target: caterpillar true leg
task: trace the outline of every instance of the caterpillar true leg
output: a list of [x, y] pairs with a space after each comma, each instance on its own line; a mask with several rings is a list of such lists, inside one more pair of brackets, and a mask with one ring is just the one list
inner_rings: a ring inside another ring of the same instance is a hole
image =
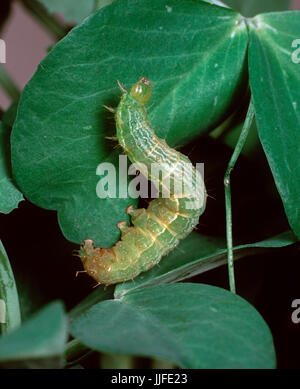
[[76, 277], [78, 277], [79, 273], [85, 273], [88, 271], [84, 270], [79, 270], [81, 271], [76, 271], [75, 276]]
[[[159, 263], [162, 257], [167, 254], [177, 246], [180, 240], [185, 238], [197, 225], [200, 215], [204, 212], [207, 194], [203, 180], [199, 171], [194, 168], [188, 157], [169, 147], [165, 141], [157, 137], [147, 119], [145, 104], [150, 100], [152, 89], [149, 79], [141, 78], [128, 92], [118, 80], [118, 84], [122, 92], [121, 100], [115, 112], [115, 116], [117, 131], [117, 137], [120, 145], [129, 158], [145, 176], [155, 184], [161, 196], [151, 201], [147, 209], [135, 209], [128, 207], [126, 211], [130, 216], [133, 226], [128, 226], [123, 222], [118, 223], [121, 233], [121, 239], [111, 248], [96, 248], [90, 239], [85, 240], [80, 250], [80, 257], [87, 272], [99, 283], [107, 285], [121, 282], [132, 279], [142, 272], [147, 270]], [[154, 164], [161, 174], [156, 182], [156, 172], [153, 168]], [[165, 189], [169, 191], [168, 196], [164, 196]], [[178, 195], [178, 187], [181, 190]]]
[[115, 108], [109, 106], [103, 105], [104, 108], [112, 113], [115, 113], [116, 112]]
[[105, 140], [106, 139], [114, 141], [117, 141], [119, 139], [115, 136], [108, 137], [110, 136], [105, 136]]

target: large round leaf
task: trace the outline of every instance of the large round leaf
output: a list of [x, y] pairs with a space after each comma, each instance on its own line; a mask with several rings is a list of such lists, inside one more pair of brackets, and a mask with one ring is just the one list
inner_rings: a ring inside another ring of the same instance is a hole
[[25, 89], [21, 99], [17, 120], [12, 134], [13, 168], [17, 181], [29, 200], [44, 208], [58, 210], [60, 224], [66, 237], [72, 241], [79, 242], [86, 238], [93, 238], [99, 246], [108, 246], [114, 243], [120, 235], [115, 223], [126, 219], [125, 208], [134, 201], [130, 199], [99, 199], [96, 195], [97, 176], [96, 167], [100, 162], [107, 161], [117, 164], [118, 150], [113, 151], [114, 145], [103, 137], [113, 135], [115, 125], [111, 114], [106, 112], [101, 104], [116, 105], [121, 97], [115, 80], [119, 79], [127, 88], [142, 75], [151, 79], [155, 86], [149, 116], [159, 136], [166, 138], [170, 145], [179, 145], [210, 129], [224, 118], [234, 106], [234, 98], [244, 93], [242, 85], [248, 36], [244, 22], [235, 11], [198, 1], [170, 0], [167, 5], [161, 0], [122, 0], [102, 9], [71, 31], [68, 36], [58, 43], [40, 65], [36, 73]]
[[262, 318], [252, 306], [240, 297], [220, 288], [202, 284], [179, 284], [152, 286], [128, 293], [122, 299], [100, 302], [81, 315], [74, 318], [70, 324], [72, 334], [82, 343], [94, 349], [111, 353], [150, 356], [167, 360], [183, 368], [275, 368], [274, 348], [270, 331]]
[[300, 12], [295, 10], [290, 12], [263, 14], [258, 16], [249, 22], [250, 28], [249, 68], [251, 89], [253, 96], [259, 136], [270, 166], [290, 224], [296, 234], [300, 238], [300, 209], [299, 205], [300, 191], [300, 116], [299, 112], [300, 102], [300, 95], [299, 91], [300, 83], [300, 66], [294, 58], [296, 53], [297, 41], [299, 34]]

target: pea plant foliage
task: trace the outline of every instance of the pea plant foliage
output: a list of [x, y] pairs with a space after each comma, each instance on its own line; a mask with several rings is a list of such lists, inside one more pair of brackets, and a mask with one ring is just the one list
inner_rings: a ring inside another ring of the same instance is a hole
[[[247, 17], [219, 1], [183, 0], [123, 0], [99, 2], [57, 1], [42, 0], [35, 9], [28, 0], [23, 3], [36, 14], [44, 13], [48, 29], [61, 23], [57, 41], [49, 50], [21, 94], [1, 117], [0, 128], [0, 210], [4, 227], [28, 206], [45, 210], [44, 215], [56, 211], [60, 234], [59, 243], [49, 234], [49, 245], [36, 256], [33, 242], [22, 248], [22, 263], [30, 267], [30, 285], [24, 288], [18, 272], [20, 259], [14, 261], [11, 241], [3, 235], [0, 250], [0, 307], [1, 311], [0, 364], [5, 367], [86, 367], [91, 355], [102, 355], [102, 368], [108, 355], [131, 364], [139, 357], [168, 362], [169, 366], [185, 368], [276, 368], [276, 352], [271, 324], [252, 300], [256, 279], [247, 288], [233, 267], [245, 262], [254, 272], [256, 255], [269, 255], [296, 249], [300, 235], [300, 130], [300, 11], [276, 9]], [[190, 166], [195, 176], [179, 201], [172, 191], [170, 198], [142, 199], [137, 196], [121, 195], [133, 179], [141, 176], [130, 175], [120, 167], [120, 156], [125, 155], [150, 182], [154, 176], [142, 170], [157, 159], [164, 162], [160, 186], [176, 165]], [[115, 196], [100, 196], [96, 189], [104, 175], [97, 168], [101, 163], [114, 167]], [[50, 275], [38, 273], [36, 268], [49, 267], [57, 256], [56, 271], [51, 273], [51, 298], [42, 296], [40, 277], [47, 279]], [[254, 213], [264, 201], [275, 206], [268, 216], [258, 211], [253, 225], [249, 221], [248, 205]], [[203, 274], [213, 274], [212, 269], [225, 275], [226, 283], [221, 285], [212, 277], [206, 282]], [[60, 266], [78, 269], [78, 276], [61, 276]], [[214, 201], [214, 189], [209, 182], [213, 176], [222, 190]], [[24, 216], [22, 228], [30, 232], [34, 222]], [[204, 181], [194, 166], [199, 162], [204, 162]], [[28, 295], [41, 297], [34, 307], [28, 305]], [[243, 191], [244, 184], [252, 187], [249, 197]], [[237, 176], [240, 168], [247, 183]], [[17, 247], [19, 238], [9, 235]], [[76, 289], [76, 298], [68, 300]], [[38, 229], [45, 229], [41, 220]]]

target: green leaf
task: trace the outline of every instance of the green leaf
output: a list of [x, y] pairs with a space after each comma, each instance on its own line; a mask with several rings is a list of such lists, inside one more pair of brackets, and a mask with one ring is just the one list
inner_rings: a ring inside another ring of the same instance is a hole
[[75, 28], [52, 49], [24, 90], [12, 136], [12, 154], [14, 173], [18, 183], [29, 200], [43, 208], [57, 210], [60, 225], [65, 236], [73, 242], [81, 243], [83, 239], [92, 238], [101, 247], [111, 246], [120, 237], [116, 225], [119, 221], [128, 220], [125, 210], [128, 205], [137, 202], [132, 199], [99, 199], [96, 194], [97, 177], [96, 170], [99, 163], [106, 161], [118, 165], [119, 149], [112, 152], [115, 145], [104, 137], [115, 134], [115, 122], [101, 105], [116, 105], [121, 95], [116, 82], [118, 78], [128, 89], [142, 74], [152, 80], [155, 86], [149, 116], [159, 136], [167, 139], [170, 145], [180, 145], [210, 129], [230, 112], [239, 96], [244, 93], [243, 84], [248, 36], [244, 22], [236, 12], [201, 2], [170, 0], [167, 7], [164, 0], [122, 0], [102, 9]]
[[69, 318], [72, 319], [80, 315], [86, 311], [91, 307], [96, 304], [107, 299], [109, 299], [113, 298], [113, 295], [114, 287], [112, 286], [107, 287], [99, 285], [96, 289], [96, 290], [91, 293], [82, 301], [75, 307], [69, 312]]
[[[20, 308], [22, 321], [25, 321], [30, 318], [32, 314], [36, 312], [49, 302], [49, 298], [45, 294], [45, 290], [42, 290], [41, 284], [36, 282], [36, 278], [39, 277], [39, 273], [36, 273], [35, 268], [32, 272], [31, 277], [25, 274], [17, 268], [15, 270], [15, 275], [16, 283], [18, 287], [18, 292]], [[33, 262], [30, 262], [29, 266], [31, 267]]]
[[48, 305], [23, 324], [23, 325], [13, 332], [0, 338], [0, 366], [6, 368], [57, 368], [62, 366], [62, 355], [64, 351], [67, 334], [67, 323], [62, 304], [59, 302], [55, 302]]
[[91, 351], [89, 347], [88, 347], [80, 343], [77, 339], [73, 339], [66, 344], [64, 355], [64, 360], [65, 358], [66, 363], [65, 367], [69, 367], [75, 363], [79, 362], [93, 352]]
[[104, 7], [109, 5], [115, 1], [117, 0], [95, 0], [95, 3], [94, 10], [98, 10]]
[[50, 13], [61, 13], [66, 21], [79, 23], [85, 18], [91, 14], [94, 9], [95, 4], [95, 0], [83, 0], [85, 1], [79, 0], [39, 0], [39, 2], [45, 6]]
[[206, 3], [212, 4], [223, 7], [227, 7], [227, 6], [224, 2], [217, 0], [201, 0], [206, 2], [208, 2]]
[[[167, 283], [177, 282], [205, 272], [227, 263], [227, 250], [225, 241], [202, 235], [193, 232], [174, 250], [155, 267], [137, 277], [132, 281], [123, 283], [116, 286], [114, 294], [115, 298], [120, 298], [125, 294], [133, 290], [146, 286]], [[233, 248], [235, 261], [236, 260], [246, 256], [250, 256], [270, 248], [283, 247], [294, 243], [298, 240], [290, 230], [277, 236], [263, 241], [250, 244], [240, 245]]]
[[237, 11], [238, 11], [247, 17], [251, 17], [256, 15], [260, 13], [272, 11], [281, 11], [288, 10], [290, 6], [291, 1], [289, 0], [246, 0], [248, 1], [242, 0], [225, 0], [225, 3]]
[[129, 293], [121, 299], [104, 301], [94, 306], [87, 312], [70, 323], [71, 333], [80, 341], [93, 349], [110, 353], [149, 356], [167, 360], [182, 368], [275, 368], [274, 348], [271, 334], [265, 322], [253, 307], [242, 298], [223, 289], [208, 285], [186, 283], [181, 284], [152, 286]]
[[293, 62], [293, 52], [297, 49], [292, 47], [292, 42], [299, 37], [300, 12], [296, 11], [265, 14], [258, 16], [249, 22], [250, 29], [249, 68], [251, 89], [253, 95], [259, 136], [285, 209], [286, 214], [290, 224], [295, 233], [300, 237], [300, 210], [299, 206], [300, 190], [300, 165], [299, 161], [300, 149], [300, 116], [299, 112], [300, 102], [299, 90], [300, 86], [300, 64]]
[[0, 323], [1, 333], [3, 334], [11, 331], [19, 326], [21, 322], [20, 308], [19, 303], [18, 294], [14, 277], [10, 264], [8, 257], [1, 241], [0, 242]]
[[10, 131], [9, 127], [0, 122], [0, 212], [6, 214], [10, 213], [13, 209], [17, 208], [19, 202], [23, 200], [22, 194], [17, 188], [14, 183], [12, 178], [10, 156]]

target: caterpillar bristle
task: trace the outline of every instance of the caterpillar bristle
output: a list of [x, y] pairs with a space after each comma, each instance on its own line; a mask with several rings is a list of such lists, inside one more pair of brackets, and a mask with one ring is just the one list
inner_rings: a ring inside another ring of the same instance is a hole
[[114, 147], [114, 149], [116, 149], [120, 148], [121, 150], [121, 147], [119, 143], [117, 143]]
[[79, 257], [80, 259], [81, 255], [81, 249], [77, 250], [78, 249], [74, 249], [72, 252], [72, 255], [75, 257]]
[[105, 136], [105, 140], [106, 139], [114, 141], [118, 141], [118, 138], [116, 136], [108, 137], [110, 136]]
[[81, 273], [87, 273], [87, 271], [85, 270], [79, 270], [81, 271], [76, 271], [75, 276], [77, 278], [80, 272]]
[[123, 93], [126, 93], [127, 91], [123, 86], [119, 80], [117, 80], [117, 83], [120, 89]]
[[107, 110], [112, 113], [115, 113], [116, 111], [114, 108], [109, 106], [103, 105], [103, 107]]
[[207, 194], [207, 198], [208, 197], [216, 201], [216, 198], [209, 194]]
[[180, 248], [178, 246], [174, 248], [176, 249], [174, 250], [178, 250], [180, 253], [185, 254], [185, 251]]

